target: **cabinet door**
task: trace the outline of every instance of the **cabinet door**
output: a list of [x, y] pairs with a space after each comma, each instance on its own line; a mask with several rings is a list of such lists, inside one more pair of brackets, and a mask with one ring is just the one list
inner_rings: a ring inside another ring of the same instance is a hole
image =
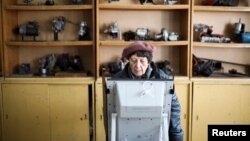
[[89, 127], [89, 115], [88, 106], [89, 108], [88, 95], [89, 97], [88, 85], [72, 85], [66, 84], [68, 85], [49, 85], [49, 89], [51, 114], [51, 141], [89, 141], [90, 136]]
[[6, 141], [50, 141], [49, 112], [48, 90], [47, 85], [33, 84], [2, 84], [3, 96], [3, 140]]
[[96, 106], [96, 115], [95, 113], [96, 117], [96, 141], [106, 141], [105, 129], [104, 124], [104, 111], [105, 113], [104, 109], [103, 94], [103, 87], [102, 83], [97, 83], [95, 89], [96, 87], [96, 92], [95, 96], [96, 102], [95, 100]]
[[184, 141], [188, 141], [189, 137], [189, 112], [190, 108], [189, 107], [190, 91], [190, 84], [188, 83], [175, 83], [176, 93], [178, 97], [181, 107], [181, 121], [182, 127], [184, 134]]
[[236, 85], [220, 84], [215, 84], [194, 84], [193, 91], [193, 114], [192, 125], [193, 123], [192, 130], [192, 141], [207, 141], [207, 129], [209, 124], [250, 124], [250, 110], [249, 112], [250, 106], [249, 102], [250, 100], [250, 85], [234, 84]]

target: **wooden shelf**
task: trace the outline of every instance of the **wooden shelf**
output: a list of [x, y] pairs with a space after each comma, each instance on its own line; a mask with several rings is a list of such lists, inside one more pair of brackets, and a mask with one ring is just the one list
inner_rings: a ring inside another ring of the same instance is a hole
[[222, 48], [250, 48], [250, 44], [236, 43], [211, 43], [197, 42], [193, 42], [193, 46], [196, 47], [207, 47]]
[[[156, 46], [184, 46], [188, 45], [188, 41], [147, 41], [150, 43]], [[100, 41], [100, 46], [123, 46], [130, 45], [128, 44], [135, 42], [133, 41], [126, 41], [120, 40], [118, 41]]]
[[37, 41], [33, 42], [35, 41], [10, 41], [6, 43], [7, 45], [16, 46], [38, 46], [42, 47], [53, 46], [77, 46], [81, 47], [88, 46], [93, 46], [94, 44], [94, 42], [92, 41], [51, 41], [47, 42]]
[[189, 5], [185, 4], [168, 5], [148, 5], [132, 4], [100, 4], [99, 7], [99, 9], [104, 10], [185, 10], [189, 9]]
[[[174, 81], [177, 82], [184, 82], [189, 81], [189, 77], [187, 76], [181, 76], [177, 75], [174, 77]], [[98, 77], [96, 80], [97, 83], [102, 83], [103, 78], [102, 77]], [[111, 77], [105, 77], [105, 79], [109, 78]]]
[[216, 81], [216, 84], [250, 84], [250, 79], [246, 77], [242, 78], [236, 77], [228, 77], [222, 78], [206, 77], [192, 77], [190, 80], [196, 83], [200, 83], [201, 84], [206, 83], [215, 84]]
[[94, 77], [64, 77], [62, 82], [62, 78], [50, 77], [25, 77], [27, 78], [23, 77], [6, 77], [5, 79], [5, 83], [31, 83], [35, 84], [36, 83], [41, 83], [39, 84], [44, 83], [46, 84], [51, 83], [49, 84], [53, 83], [57, 83], [64, 84], [62, 83], [69, 84], [73, 84], [71, 83], [80, 84], [90, 84], [94, 82]]
[[21, 10], [30, 11], [28, 10], [32, 11], [51, 10], [89, 10], [93, 9], [93, 6], [91, 5], [60, 5], [50, 6], [40, 5], [42, 6], [38, 5], [31, 6], [21, 5], [11, 5], [6, 7], [7, 10]]
[[250, 12], [250, 7], [230, 7], [214, 6], [194, 6], [194, 11], [198, 11], [203, 12], [203, 11], [206, 12]]

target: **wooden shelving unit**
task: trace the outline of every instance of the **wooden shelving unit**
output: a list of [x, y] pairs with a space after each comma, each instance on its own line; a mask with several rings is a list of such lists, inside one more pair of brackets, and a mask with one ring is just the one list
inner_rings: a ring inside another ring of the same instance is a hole
[[[5, 77], [11, 77], [17, 67], [21, 64], [30, 64], [32, 73], [37, 74], [38, 70], [38, 59], [46, 56], [50, 54], [55, 54], [59, 56], [63, 54], [68, 54], [71, 56], [80, 56], [84, 69], [90, 76], [94, 77], [95, 75], [95, 20], [94, 16], [95, 11], [94, 7], [95, 7], [93, 0], [88, 0], [85, 4], [75, 5], [70, 5], [67, 3], [60, 2], [60, 4], [48, 6], [44, 5], [38, 5], [36, 1], [32, 1], [32, 5], [26, 5], [21, 2], [23, 1], [15, 0], [4, 0], [2, 7], [4, 21], [3, 21], [4, 45], [4, 67]], [[20, 36], [14, 32], [15, 28], [28, 22], [29, 21], [37, 21], [40, 28], [40, 32], [39, 36], [37, 36], [35, 42], [32, 37], [24, 36], [22, 40]], [[60, 17], [58, 16], [62, 16], [66, 18], [64, 31], [58, 34], [58, 41], [54, 41], [53, 33], [52, 28], [52, 20], [56, 17]], [[90, 40], [86, 41], [78, 41], [78, 34], [80, 27], [80, 22], [84, 20], [89, 28]]]
[[197, 42], [193, 42], [193, 46], [196, 47], [201, 47], [216, 48], [237, 48], [235, 49], [240, 48], [250, 48], [250, 44], [236, 43], [211, 43]]
[[[184, 46], [188, 45], [188, 41], [170, 41], [172, 42], [168, 41], [170, 42], [160, 41], [155, 42], [153, 41], [149, 41], [149, 43], [154, 45], [157, 46]], [[134, 42], [135, 41], [127, 41], [122, 40], [118, 41], [101, 41], [99, 42], [100, 46], [126, 46]]]
[[191, 13], [192, 17], [191, 24], [191, 44], [190, 63], [193, 60], [192, 53], [198, 57], [221, 61], [223, 69], [218, 74], [214, 74], [209, 77], [201, 76], [195, 76], [192, 73], [193, 64], [191, 64], [190, 71], [190, 79], [193, 83], [192, 90], [192, 128], [191, 141], [207, 141], [207, 125], [216, 124], [224, 125], [225, 124], [229, 125], [236, 124], [245, 124], [249, 123], [249, 114], [244, 114], [249, 112], [249, 106], [245, 105], [249, 99], [250, 81], [249, 77], [240, 75], [236, 76], [231, 75], [227, 75], [230, 69], [237, 69], [238, 72], [247, 73], [246, 67], [249, 62], [250, 58], [249, 54], [250, 50], [250, 43], [236, 43], [233, 41], [230, 43], [215, 43], [199, 42], [197, 35], [194, 30], [194, 24], [205, 24], [213, 27], [213, 31], [212, 34], [222, 34], [226, 37], [232, 37], [233, 29], [235, 23], [239, 22], [240, 18], [242, 23], [245, 23], [245, 30], [247, 33], [250, 29], [250, 20], [249, 16], [250, 8], [246, 1], [240, 1], [239, 6], [229, 7], [231, 6], [208, 6], [202, 5], [202, 0], [192, 0], [192, 9]]
[[193, 10], [196, 12], [206, 12], [204, 11], [211, 12], [250, 12], [250, 8], [246, 6], [242, 7], [244, 6], [231, 7], [227, 7], [215, 6], [205, 6], [195, 5]]
[[42, 41], [44, 42], [38, 41], [34, 41], [36, 42], [32, 41], [27, 42], [19, 41], [10, 41], [6, 43], [7, 45], [14, 46], [31, 46], [35, 47], [42, 46], [44, 47], [49, 46], [60, 46], [58, 47], [63, 46], [70, 46], [68, 47], [72, 46], [83, 47], [93, 46], [94, 44], [94, 42], [92, 41]]
[[148, 10], [146, 11], [151, 10], [183, 10], [181, 9], [185, 10], [189, 9], [189, 5], [188, 4], [184, 4], [168, 5], [158, 5], [146, 4], [142, 5], [138, 4], [125, 4], [113, 3], [115, 4], [111, 3], [107, 4], [108, 3], [100, 3], [99, 5], [99, 9], [104, 10]]
[[[237, 43], [232, 39], [233, 29], [235, 23], [239, 22], [240, 18], [242, 23], [245, 23], [245, 30], [246, 32], [250, 30], [249, 14], [250, 10], [249, 5], [247, 5], [246, 1], [240, 1], [239, 6], [212, 6], [202, 5], [202, 0], [194, 0], [192, 4], [192, 8], [191, 35], [191, 52], [190, 56], [192, 61], [192, 54], [194, 54], [198, 57], [204, 58], [208, 58], [216, 60], [223, 60], [227, 62], [231, 62], [241, 64], [249, 64], [249, 59], [250, 59], [249, 55], [247, 55], [250, 50], [250, 44], [246, 43]], [[212, 34], [221, 34], [227, 37], [231, 38], [232, 42], [230, 43], [209, 43], [199, 42], [195, 34], [196, 34], [193, 28], [193, 24], [200, 24], [200, 23], [209, 25], [213, 27], [213, 31]], [[240, 72], [245, 73], [246, 69], [242, 66], [231, 66], [227, 64], [222, 64], [224, 68], [224, 72], [227, 74], [229, 69], [235, 68]], [[190, 69], [190, 73], [191, 71], [190, 77], [196, 77], [192, 75], [193, 68], [192, 63]], [[229, 76], [224, 76], [227, 77]]]
[[[161, 28], [165, 28], [169, 31], [173, 32], [177, 32], [180, 36], [180, 41], [155, 41], [149, 40], [150, 43], [156, 45], [158, 50], [157, 54], [161, 52], [162, 56], [155, 55], [155, 62], [159, 61], [168, 60], [173, 64], [174, 69], [179, 76], [189, 77], [189, 43], [190, 39], [189, 35], [190, 27], [190, 1], [188, 0], [181, 1], [179, 4], [173, 5], [161, 5], [145, 4], [141, 5], [138, 0], [138, 2], [133, 2], [129, 0], [118, 2], [113, 2], [109, 3], [103, 0], [98, 0], [96, 6], [96, 29], [97, 33], [96, 36], [97, 42], [96, 65], [97, 69], [96, 70], [97, 78], [101, 77], [100, 70], [100, 66], [108, 64], [110, 62], [115, 62], [114, 57], [118, 57], [121, 56], [122, 49], [134, 41], [125, 41], [122, 36], [117, 40], [113, 40], [107, 39], [107, 35], [103, 35], [104, 26], [109, 24], [112, 22], [117, 21], [122, 35], [122, 33], [129, 30], [134, 31], [138, 28], [148, 28], [154, 33], [160, 32]], [[164, 51], [166, 54], [162, 54]]]
[[6, 6], [6, 9], [9, 10], [17, 10], [22, 11], [20, 10], [29, 11], [43, 11], [43, 10], [45, 11], [52, 10], [56, 11], [61, 10], [91, 10], [93, 9], [93, 5], [76, 5], [78, 6], [74, 5], [56, 5], [52, 6], [38, 5], [27, 5], [29, 6], [25, 5], [10, 5]]
[[[0, 60], [1, 58], [0, 65], [0, 73], [2, 78], [3, 72], [3, 61], [4, 63], [3, 58], [3, 32], [2, 17], [2, 10], [0, 10]], [[2, 7], [2, 0], [0, 3], [0, 7]]]

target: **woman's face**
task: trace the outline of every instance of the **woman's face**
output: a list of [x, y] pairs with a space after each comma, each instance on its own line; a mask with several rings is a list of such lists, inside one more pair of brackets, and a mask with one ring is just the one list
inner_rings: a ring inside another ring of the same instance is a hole
[[129, 64], [133, 74], [138, 77], [142, 76], [146, 71], [149, 65], [148, 59], [145, 57], [139, 57], [135, 54], [133, 55], [129, 58]]

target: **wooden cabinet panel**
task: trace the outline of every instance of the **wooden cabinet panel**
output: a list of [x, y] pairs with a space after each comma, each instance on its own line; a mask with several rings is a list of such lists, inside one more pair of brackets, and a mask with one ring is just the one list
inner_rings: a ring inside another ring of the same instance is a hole
[[182, 127], [184, 134], [184, 141], [188, 141], [189, 139], [189, 133], [190, 135], [189, 128], [189, 121], [190, 117], [189, 119], [190, 108], [189, 104], [191, 103], [189, 102], [190, 96], [190, 89], [191, 87], [189, 83], [177, 83], [179, 82], [175, 83], [176, 93], [178, 97], [179, 101], [181, 105], [181, 121]]
[[2, 99], [3, 103], [3, 112], [1, 112], [3, 119], [3, 141], [75, 141], [90, 141], [90, 122], [92, 122], [92, 115], [90, 105], [93, 104], [91, 100], [92, 96], [89, 89], [92, 82], [79, 79], [67, 79], [63, 82], [60, 82], [55, 79], [46, 80], [46, 79], [41, 80], [31, 79], [24, 81], [20, 79], [13, 80], [11, 79], [2, 84], [2, 93], [0, 100]]
[[51, 112], [51, 140], [54, 141], [60, 140], [61, 141], [89, 141], [89, 122], [88, 99], [88, 85], [84, 86], [85, 85], [49, 85], [50, 104]]
[[[3, 121], [2, 123], [3, 118], [2, 114], [3, 116], [3, 110], [1, 106], [0, 111], [0, 122], [1, 120], [0, 125], [0, 141], [4, 140], [3, 139], [3, 134], [2, 136], [3, 131], [2, 127], [4, 127], [2, 125]], [[2, 107], [2, 80], [0, 80], [0, 101]]]
[[3, 140], [6, 141], [46, 141], [50, 140], [50, 129], [49, 125], [50, 121], [49, 116], [49, 103], [48, 89], [47, 85], [39, 84], [2, 84], [3, 94]]
[[207, 128], [209, 124], [250, 124], [250, 103], [249, 105], [250, 97], [249, 93], [250, 91], [250, 85], [242, 84], [218, 84], [218, 82], [214, 82], [214, 84], [195, 84], [194, 82], [193, 89], [193, 103], [192, 136], [192, 141], [207, 141]]
[[[0, 64], [0, 76], [4, 75], [3, 74], [3, 65], [2, 67], [3, 61], [3, 31], [2, 26], [3, 28], [2, 23], [2, 12], [0, 9], [0, 59], [1, 57]], [[0, 1], [0, 7], [2, 7], [2, 1]]]
[[103, 87], [102, 83], [96, 83], [96, 91], [95, 95], [96, 101], [95, 100], [96, 106], [96, 131], [95, 129], [96, 133], [96, 141], [106, 141], [105, 127], [104, 124], [104, 107], [103, 103], [104, 105], [103, 96]]

